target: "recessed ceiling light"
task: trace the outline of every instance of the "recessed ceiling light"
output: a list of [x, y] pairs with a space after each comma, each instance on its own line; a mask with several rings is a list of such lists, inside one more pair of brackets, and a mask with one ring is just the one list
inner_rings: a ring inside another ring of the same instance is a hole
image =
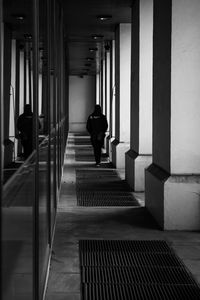
[[97, 35], [92, 35], [92, 38], [96, 40], [99, 39], [101, 39], [105, 36], [101, 35], [95, 34]]
[[93, 61], [94, 59], [95, 58], [87, 57], [86, 60], [89, 61]]
[[90, 53], [91, 52], [94, 52], [98, 50], [97, 48], [89, 48]]
[[12, 17], [13, 17], [17, 20], [19, 21], [23, 21], [25, 18], [25, 16], [23, 15], [13, 14]]
[[99, 19], [101, 21], [106, 21], [111, 19], [113, 17], [110, 15], [100, 15], [96, 17], [98, 18], [96, 19]]
[[32, 35], [30, 34], [24, 34], [25, 39], [30, 40], [32, 39]]

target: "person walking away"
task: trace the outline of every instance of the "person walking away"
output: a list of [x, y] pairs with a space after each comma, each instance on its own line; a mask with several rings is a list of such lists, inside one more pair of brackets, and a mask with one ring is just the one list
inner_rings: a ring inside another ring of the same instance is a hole
[[91, 142], [93, 147], [95, 160], [96, 162], [96, 166], [100, 166], [102, 148], [104, 144], [105, 133], [108, 127], [108, 123], [105, 115], [102, 114], [100, 105], [95, 105], [95, 107], [94, 112], [90, 115], [89, 116], [87, 121], [86, 128], [89, 133], [91, 137]]
[[31, 153], [32, 153], [33, 147], [33, 114], [31, 110], [31, 106], [30, 104], [26, 104], [24, 108], [24, 113], [19, 116], [17, 122], [17, 128], [19, 132], [19, 136], [21, 140], [21, 142], [23, 149], [24, 153], [24, 157], [26, 160]]

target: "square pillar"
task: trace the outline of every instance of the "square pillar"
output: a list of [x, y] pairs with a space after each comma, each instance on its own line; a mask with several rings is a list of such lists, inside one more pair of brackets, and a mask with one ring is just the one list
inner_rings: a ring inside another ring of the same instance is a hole
[[109, 157], [112, 162], [112, 143], [115, 139], [115, 119], [116, 121], [115, 114], [116, 113], [115, 106], [116, 102], [115, 95], [116, 94], [115, 91], [115, 40], [113, 40], [111, 41], [110, 56], [110, 131], [109, 150]]
[[200, 40], [199, 36], [200, 20], [200, 2], [197, 0], [175, 0], [163, 2], [156, 0], [154, 2], [154, 28], [153, 43], [154, 47], [153, 76], [153, 163], [146, 171], [146, 206], [157, 221], [161, 228], [169, 230], [200, 230], [200, 140], [199, 136], [200, 120], [199, 114], [200, 110], [200, 86], [199, 82], [200, 74]]
[[106, 64], [105, 57], [104, 55], [102, 62], [102, 107], [101, 105], [102, 109], [102, 113], [106, 115], [106, 108], [107, 110], [106, 103]]
[[100, 73], [97, 73], [96, 76], [96, 104], [100, 104]]
[[125, 152], [127, 152], [130, 146], [130, 81], [131, 47], [131, 24], [119, 24], [116, 33], [115, 46], [116, 44], [115, 59], [115, 70], [116, 98], [115, 109], [115, 139], [112, 143], [112, 161], [116, 168], [125, 168]]
[[152, 160], [152, 73], [153, 47], [153, 0], [136, 0], [132, 10], [132, 42], [131, 57], [132, 55], [131, 64], [131, 134], [130, 149], [126, 154], [126, 180], [134, 191], [139, 192], [144, 191], [145, 168], [151, 164]]
[[110, 54], [110, 48], [106, 50], [105, 54], [106, 70], [105, 74], [106, 76], [105, 80], [106, 90], [106, 115], [108, 123], [108, 127], [106, 135], [106, 143], [105, 141], [106, 147], [106, 152], [109, 156], [110, 148], [110, 137], [111, 139], [110, 130], [110, 104], [111, 106], [110, 95], [111, 79], [111, 75], [110, 71], [111, 69]]

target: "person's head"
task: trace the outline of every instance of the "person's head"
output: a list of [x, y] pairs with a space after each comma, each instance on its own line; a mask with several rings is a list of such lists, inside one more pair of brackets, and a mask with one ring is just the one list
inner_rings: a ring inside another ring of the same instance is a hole
[[95, 113], [100, 114], [101, 114], [101, 106], [96, 104], [95, 107], [95, 111], [94, 109]]
[[24, 112], [27, 116], [28, 115], [32, 114], [31, 107], [31, 105], [30, 104], [26, 104], [24, 107]]

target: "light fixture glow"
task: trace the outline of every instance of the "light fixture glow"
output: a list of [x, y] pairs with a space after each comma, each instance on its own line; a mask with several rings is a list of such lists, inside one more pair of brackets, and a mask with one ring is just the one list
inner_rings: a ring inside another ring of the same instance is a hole
[[87, 57], [86, 60], [89, 61], [93, 61], [95, 59], [91, 57]]
[[106, 21], [111, 19], [113, 17], [110, 15], [100, 15], [96, 17], [98, 18], [96, 19], [99, 19], [101, 21]]
[[98, 50], [97, 48], [89, 48], [90, 53], [91, 52], [94, 52]]
[[30, 34], [24, 34], [25, 39], [27, 40], [31, 40], [32, 39], [32, 35]]
[[20, 15], [18, 14], [12, 14], [12, 17], [16, 19], [18, 21], [23, 21], [25, 18], [25, 16], [21, 14]]
[[99, 39], [101, 39], [105, 36], [97, 34], [96, 35], [92, 35], [92, 38], [96, 40]]

